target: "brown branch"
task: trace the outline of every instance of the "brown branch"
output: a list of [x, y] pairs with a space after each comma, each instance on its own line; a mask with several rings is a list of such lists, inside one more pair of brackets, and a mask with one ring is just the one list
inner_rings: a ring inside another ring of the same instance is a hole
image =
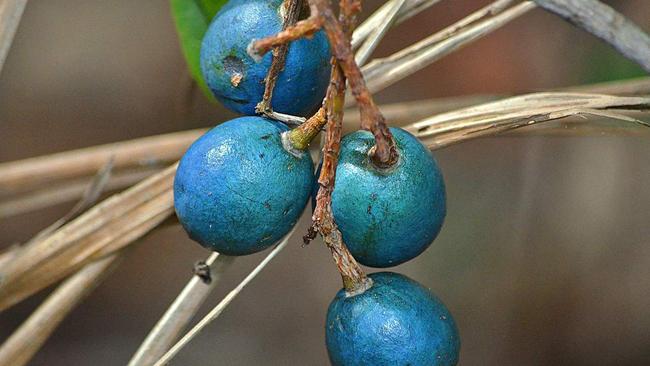
[[312, 11], [312, 14], [309, 18], [302, 20], [280, 32], [275, 35], [258, 40], [255, 40], [249, 45], [248, 50], [249, 55], [255, 59], [259, 59], [273, 48], [285, 45], [292, 41], [315, 34], [322, 26], [322, 18], [316, 15]]
[[319, 16], [323, 18], [323, 26], [327, 34], [330, 44], [332, 53], [349, 83], [353, 95], [357, 101], [360, 110], [361, 128], [371, 131], [375, 138], [375, 145], [371, 152], [371, 158], [376, 165], [383, 168], [388, 167], [395, 163], [398, 158], [398, 153], [392, 136], [384, 118], [375, 103], [367, 87], [360, 69], [356, 63], [350, 42], [350, 37], [344, 30], [343, 26], [350, 30], [350, 25], [355, 24], [356, 13], [360, 10], [361, 5], [360, 1], [345, 0], [341, 2], [342, 19], [340, 23], [336, 18], [329, 1], [325, 0], [310, 0], [311, 7], [318, 11]]
[[[274, 47], [272, 54], [273, 58], [271, 66], [265, 78], [265, 89], [262, 100], [256, 106], [256, 112], [265, 114], [272, 111], [272, 95], [278, 77], [280, 73], [284, 68], [287, 53], [289, 45], [287, 42]], [[285, 30], [295, 24], [299, 17], [302, 6], [302, 0], [285, 0], [281, 5], [284, 11], [283, 28]]]
[[321, 26], [325, 29], [330, 45], [331, 51], [349, 84], [353, 95], [357, 101], [360, 110], [361, 128], [371, 131], [375, 138], [376, 145], [371, 151], [371, 159], [377, 166], [382, 168], [389, 167], [398, 160], [398, 153], [391, 133], [387, 126], [385, 119], [376, 105], [367, 87], [360, 69], [355, 60], [350, 41], [351, 34], [346, 34], [345, 29], [352, 29], [352, 25], [356, 24], [356, 17], [361, 8], [361, 2], [357, 0], [341, 0], [341, 20], [337, 19], [329, 0], [309, 0], [312, 14], [301, 27], [292, 27], [277, 35], [253, 42], [249, 47], [249, 54], [258, 57], [268, 51], [269, 46], [281, 44], [302, 37], [315, 31]]
[[[327, 115], [327, 127], [326, 140], [323, 150], [323, 162], [318, 182], [320, 186], [317, 194], [316, 205], [312, 218], [313, 223], [304, 239], [306, 245], [319, 233], [330, 250], [333, 258], [341, 275], [346, 292], [351, 295], [361, 293], [372, 286], [372, 280], [368, 278], [347, 248], [343, 241], [342, 235], [337, 226], [333, 217], [331, 202], [332, 194], [335, 184], [336, 168], [338, 160], [342, 132], [343, 108], [345, 98], [346, 80], [337, 60], [333, 57], [330, 83], [324, 102]], [[355, 24], [355, 15], [360, 9], [359, 2], [352, 0], [342, 0], [340, 5], [341, 11], [341, 22], [345, 24], [347, 33], [345, 35], [348, 39]]]

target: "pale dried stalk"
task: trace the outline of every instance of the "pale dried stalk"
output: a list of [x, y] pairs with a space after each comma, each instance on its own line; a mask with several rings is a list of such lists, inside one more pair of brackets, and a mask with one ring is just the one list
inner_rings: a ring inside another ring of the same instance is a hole
[[601, 39], [612, 46], [621, 54], [640, 65], [645, 71], [650, 72], [650, 36], [627, 18], [609, 6], [597, 0], [533, 0], [537, 5], [563, 18], [569, 22], [585, 30]]
[[231, 291], [204, 317], [187, 333], [154, 364], [154, 366], [160, 366], [165, 365], [186, 345], [211, 322], [218, 318], [223, 311], [236, 297], [243, 289], [247, 285], [254, 279], [277, 254], [284, 249], [298, 226], [297, 224], [262, 261]]
[[82, 269], [59, 286], [0, 347], [0, 366], [21, 366], [27, 364], [33, 356], [62, 321], [84, 298], [110, 274], [112, 269], [118, 264], [118, 258], [122, 256], [119, 252], [87, 265]]
[[224, 270], [233, 262], [234, 258], [214, 252], [205, 262], [210, 268], [211, 280], [208, 284], [197, 275], [193, 276], [154, 327], [129, 362], [128, 366], [150, 366], [167, 352], [187, 326], [207, 297], [217, 285]]
[[621, 97], [593, 94], [565, 93], [537, 93], [507, 99], [434, 116], [406, 127], [406, 129], [425, 141], [430, 148], [435, 149], [483, 136], [491, 135], [539, 123], [576, 115], [594, 115], [631, 122], [647, 128], [650, 124], [620, 113], [621, 111], [650, 110], [650, 97]]
[[400, 11], [404, 6], [406, 0], [393, 0], [387, 3], [390, 5], [384, 17], [382, 17], [382, 23], [368, 35], [368, 37], [355, 54], [355, 60], [358, 65], [361, 66], [366, 63], [367, 60], [396, 20]]
[[123, 193], [113, 196], [99, 204], [47, 237], [30, 243], [20, 250], [19, 254], [4, 267], [0, 269], [0, 311], [20, 301], [26, 297], [74, 272], [89, 262], [110, 254], [134, 241], [155, 227], [172, 214], [173, 210], [172, 183], [176, 164], [164, 171], [136, 185]]
[[[354, 31], [351, 42], [353, 48], [357, 48], [373, 31], [382, 25], [392, 6], [390, 2], [387, 2], [358, 27]], [[397, 15], [397, 18], [394, 24], [399, 24], [412, 17], [431, 6], [439, 2], [441, 0], [406, 0], [404, 4]]]
[[[416, 72], [435, 61], [460, 48], [490, 33], [534, 8], [535, 4], [529, 1], [524, 2], [503, 11], [504, 0], [500, 0], [484, 8], [451, 26], [440, 31], [425, 39], [386, 58], [375, 60], [364, 66], [362, 70], [368, 82], [368, 87], [373, 93], [383, 89], [404, 78]], [[480, 13], [481, 17], [497, 13], [499, 13], [481, 22], [476, 22], [476, 14]], [[468, 26], [469, 22], [475, 25]]]
[[[107, 184], [106, 191], [113, 191], [130, 186], [159, 171], [156, 166], [136, 168], [142, 164], [143, 156], [147, 155], [150, 161], [177, 161], [188, 145], [206, 131], [202, 129], [138, 139], [85, 149], [74, 150], [57, 154], [0, 164], [0, 192], [10, 192], [16, 189], [16, 182], [20, 179], [31, 190], [19, 195], [0, 195], [0, 218], [11, 216], [40, 209], [79, 198], [92, 175], [111, 154], [117, 156], [115, 171]], [[502, 98], [504, 96], [488, 95], [478, 95], [431, 99], [383, 105], [379, 107], [391, 125], [400, 126], [418, 121], [434, 114], [448, 111]], [[636, 79], [570, 87], [558, 91], [571, 91], [589, 93], [624, 95], [637, 95], [650, 94], [650, 77]], [[590, 124], [584, 124], [579, 128], [566, 129], [560, 125], [542, 129], [545, 134], [575, 134], [580, 135], [597, 134], [601, 132]], [[344, 133], [355, 130], [359, 123], [358, 112], [346, 111], [344, 123]], [[607, 133], [634, 134], [638, 129], [607, 125]], [[151, 149], [151, 153], [136, 154], [143, 146]], [[30, 185], [28, 177], [42, 184]], [[49, 166], [58, 166], [60, 170], [52, 171]], [[523, 133], [537, 133], [543, 131], [527, 132]], [[59, 177], [59, 171], [64, 175]]]
[[65, 152], [50, 155], [46, 158], [38, 157], [0, 164], [0, 196], [12, 195], [31, 190], [34, 186], [42, 187], [58, 181], [83, 176], [93, 176], [112, 156], [114, 160], [114, 171], [118, 172], [124, 169], [151, 167], [164, 167], [178, 160], [189, 144], [205, 132], [205, 129], [200, 129], [137, 139], [137, 143], [128, 142], [121, 142]]
[[16, 31], [28, 0], [2, 0], [0, 3], [0, 73], [2, 72], [3, 66], [14, 37]]
[[[5, 308], [64, 277], [93, 260], [111, 253], [143, 235], [171, 214], [173, 210], [172, 195], [172, 181], [175, 167], [171, 167], [164, 172], [141, 183], [120, 195], [113, 196], [49, 236], [27, 247], [5, 267], [0, 268], [0, 310]], [[560, 93], [543, 93], [519, 97], [437, 116], [407, 127], [436, 149], [454, 143], [505, 131], [530, 124], [582, 113], [632, 120], [618, 112], [607, 109], [612, 108], [634, 109], [647, 108], [648, 98], [600, 96]]]
[[[67, 179], [63, 181], [56, 181], [56, 176], [51, 177], [52, 183], [42, 187], [34, 186], [34, 191], [30, 191], [19, 195], [11, 195], [4, 198], [0, 197], [0, 219], [38, 210], [77, 199], [82, 195], [92, 177], [85, 174], [76, 179]], [[162, 170], [162, 168], [145, 167], [140, 169], [134, 170], [124, 171], [112, 174], [106, 185], [104, 192], [109, 192], [119, 190], [131, 186], [156, 173]], [[47, 160], [49, 156], [45, 156], [39, 159]], [[127, 141], [136, 144], [137, 140]], [[73, 164], [76, 162], [72, 161], [69, 163]]]

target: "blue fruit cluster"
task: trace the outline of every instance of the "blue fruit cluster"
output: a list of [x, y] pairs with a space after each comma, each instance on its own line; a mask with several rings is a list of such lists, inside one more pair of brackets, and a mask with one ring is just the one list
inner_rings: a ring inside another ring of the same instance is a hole
[[[236, 112], [248, 115], [255, 115], [255, 107], [262, 98], [265, 86], [264, 81], [272, 62], [272, 56], [270, 52], [259, 61], [254, 60], [247, 52], [247, 48], [253, 39], [260, 39], [274, 34], [282, 30], [281, 0], [232, 0], [220, 10], [211, 23], [202, 43], [200, 58], [202, 71], [207, 84], [217, 98], [228, 108]], [[309, 39], [305, 38], [292, 42], [289, 47], [284, 68], [278, 77], [271, 102], [274, 111], [295, 115], [305, 116], [313, 112], [320, 106], [329, 82], [330, 69], [329, 64], [330, 57], [329, 46], [325, 34], [321, 31]]]
[[332, 365], [341, 366], [369, 365], [378, 366], [408, 365], [417, 366], [454, 366], [458, 361], [460, 343], [457, 328], [451, 315], [444, 305], [428, 290], [416, 282], [402, 275], [388, 272], [370, 274], [375, 284], [363, 293], [355, 296], [350, 296], [342, 289], [329, 306], [326, 323], [326, 344]]
[[[314, 188], [313, 163], [309, 154], [286, 150], [282, 136], [288, 129], [284, 124], [253, 115], [264, 91], [264, 81], [271, 63], [270, 53], [258, 63], [248, 55], [247, 48], [252, 39], [272, 35], [282, 29], [281, 0], [231, 0], [214, 18], [202, 43], [201, 66], [208, 85], [220, 101], [233, 111], [250, 115], [226, 122], [212, 129], [192, 144], [180, 161], [174, 183], [174, 206], [180, 222], [191, 238], [207, 248], [228, 255], [246, 255], [266, 249], [286, 234], [297, 221]], [[422, 253], [438, 234], [445, 216], [445, 188], [441, 173], [429, 150], [412, 135], [402, 129], [392, 128], [400, 159], [390, 169], [379, 169], [370, 161], [369, 153], [375, 142], [369, 132], [356, 132], [343, 138], [332, 201], [333, 214], [345, 242], [356, 259], [367, 266], [387, 267], [406, 262]], [[328, 351], [332, 365], [454, 365], [458, 362], [459, 338], [455, 323], [448, 310], [430, 291], [405, 276], [385, 272], [369, 275], [374, 284], [363, 293], [351, 294], [342, 289], [332, 302], [327, 313], [326, 337]], [[320, 105], [329, 80], [329, 47], [324, 34], [320, 31], [312, 38], [291, 42], [284, 70], [280, 73], [273, 95], [272, 106], [275, 111], [297, 115], [307, 115]]]

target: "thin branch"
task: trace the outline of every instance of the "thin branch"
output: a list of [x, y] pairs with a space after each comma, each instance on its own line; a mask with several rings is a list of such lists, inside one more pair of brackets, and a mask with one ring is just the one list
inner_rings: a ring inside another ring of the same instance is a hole
[[117, 253], [87, 265], [60, 285], [0, 347], [0, 365], [21, 366], [27, 364], [34, 355], [68, 314], [97, 286], [110, 274], [112, 269], [119, 263], [120, 253]]
[[128, 169], [157, 168], [165, 167], [177, 161], [189, 145], [207, 130], [199, 129], [137, 139], [132, 141], [120, 142], [48, 155], [47, 157], [39, 157], [26, 159], [0, 164], [0, 196], [11, 196], [40, 187], [49, 186], [54, 182], [86, 176], [91, 177], [95, 175], [109, 159], [114, 158], [113, 173]]
[[170, 349], [153, 365], [158, 366], [166, 365], [174, 356], [208, 325], [217, 318], [225, 309], [237, 296], [243, 289], [247, 285], [257, 276], [274, 257], [284, 249], [295, 231], [295, 226], [264, 259], [256, 266], [254, 270], [249, 273], [233, 290], [228, 293], [224, 299], [220, 302]]
[[400, 11], [404, 6], [407, 0], [395, 0], [388, 2], [389, 8], [382, 20], [381, 24], [368, 35], [368, 37], [357, 51], [355, 56], [355, 60], [358, 65], [361, 66], [366, 63], [367, 60], [371, 55], [385, 35], [395, 22]]
[[[273, 48], [271, 65], [265, 79], [265, 89], [262, 100], [256, 106], [256, 112], [268, 115], [272, 113], [272, 97], [276, 82], [280, 72], [284, 69], [287, 52], [289, 47], [289, 43], [284, 43]], [[281, 5], [281, 14], [283, 14], [283, 31], [289, 27], [294, 26], [298, 19], [302, 6], [302, 0], [285, 0]], [[278, 115], [284, 116], [282, 113]]]
[[3, 66], [22, 16], [27, 0], [4, 0], [0, 2], [0, 73], [2, 72]]
[[188, 325], [207, 297], [216, 286], [226, 268], [233, 262], [234, 258], [214, 252], [204, 262], [210, 270], [211, 281], [205, 282], [197, 273], [193, 276], [154, 327], [129, 362], [128, 366], [147, 366], [152, 364], [167, 352], [181, 333]]
[[[157, 162], [151, 166], [145, 161], [170, 162], [178, 160], [188, 145], [201, 135], [206, 130], [193, 130], [184, 132], [160, 135], [61, 153], [0, 164], [0, 193], [16, 192], [22, 184], [28, 190], [22, 193], [0, 194], [0, 219], [74, 200], [81, 196], [92, 176], [113, 153], [117, 157], [112, 175], [105, 189], [108, 192], [126, 188], [160, 171], [161, 167]], [[380, 107], [382, 113], [395, 127], [415, 122], [435, 114], [503, 98], [505, 96], [489, 95], [471, 95], [388, 104]], [[650, 94], [650, 76], [636, 79], [569, 87], [555, 91], [564, 91], [618, 95], [639, 95]], [[537, 133], [571, 135], [599, 134], [599, 130], [590, 124], [577, 129], [573, 123], [572, 128], [567, 129], [557, 125], [527, 133]], [[343, 134], [355, 130], [360, 122], [358, 115], [354, 110], [348, 109], [345, 114]], [[605, 125], [608, 134], [633, 134], [639, 129]], [[143, 151], [143, 146], [151, 151]], [[52, 170], [55, 165], [58, 169]]]
[[[509, 3], [511, 0], [499, 0], [475, 13], [411, 46], [383, 59], [377, 59], [364, 66], [363, 73], [367, 79], [370, 92], [377, 92], [414, 73], [454, 51], [488, 34], [527, 12], [535, 7], [534, 3], [527, 1], [503, 11], [504, 3]], [[478, 13], [482, 17], [490, 15], [486, 20], [476, 22]]]
[[[391, 2], [388, 2], [383, 5], [374, 13], [365, 20], [354, 32], [351, 41], [351, 46], [355, 49], [376, 29], [382, 25], [386, 16], [390, 12]], [[399, 24], [416, 15], [422, 11], [439, 2], [441, 0], [406, 0], [404, 5], [399, 12], [395, 24]]]
[[538, 5], [546, 10], [558, 15], [567, 21], [583, 29], [604, 41], [613, 47], [626, 57], [640, 65], [645, 71], [650, 72], [650, 35], [624, 16], [609, 6], [598, 0], [532, 0]]
[[646, 128], [650, 127], [649, 123], [622, 114], [623, 111], [650, 110], [650, 97], [621, 97], [593, 94], [563, 93], [535, 93], [511, 98], [434, 116], [406, 127], [406, 129], [425, 141], [432, 150], [479, 137], [492, 135], [535, 124], [576, 115], [594, 115], [622, 120], [626, 122], [633, 123]]
[[[75, 200], [82, 197], [87, 188], [89, 183], [93, 178], [85, 175], [76, 179], [69, 179], [62, 181], [55, 181], [57, 176], [49, 177], [53, 180], [49, 185], [41, 187], [34, 187], [34, 190], [12, 196], [0, 197], [0, 219], [25, 213], [30, 212]], [[162, 170], [162, 168], [144, 168], [120, 172], [111, 174], [110, 178], [104, 188], [104, 192], [112, 192], [126, 188], [133, 185]], [[47, 156], [41, 159], [47, 159]]]

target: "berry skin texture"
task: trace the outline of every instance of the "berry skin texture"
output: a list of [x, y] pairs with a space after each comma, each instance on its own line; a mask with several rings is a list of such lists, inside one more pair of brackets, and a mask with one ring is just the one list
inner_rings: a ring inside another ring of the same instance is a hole
[[[282, 20], [279, 10], [282, 0], [233, 0], [223, 7], [214, 18], [203, 39], [200, 57], [202, 71], [207, 84], [219, 101], [232, 111], [247, 115], [255, 115], [255, 105], [262, 100], [265, 85], [264, 80], [272, 62], [272, 53], [267, 53], [258, 63], [247, 54], [247, 48], [253, 39], [260, 39], [274, 34], [282, 30]], [[330, 58], [329, 45], [325, 34], [321, 30], [311, 38], [305, 38], [292, 42], [289, 47], [284, 69], [278, 76], [271, 103], [276, 112], [302, 116], [308, 115], [319, 107], [325, 94], [329, 82], [330, 70]]]
[[329, 306], [326, 323], [326, 342], [331, 364], [337, 366], [371, 365], [452, 366], [457, 364], [459, 355], [460, 341], [455, 322], [446, 307], [427, 289], [418, 283], [400, 274], [388, 272], [370, 274], [374, 282], [373, 286], [362, 294], [347, 297], [344, 289], [339, 292]]
[[300, 157], [293, 156], [283, 148], [280, 134], [288, 129], [285, 125], [260, 117], [241, 117], [226, 122], [212, 129], [193, 143], [181, 159], [174, 181], [174, 205], [180, 222], [191, 238], [207, 248], [223, 254], [236, 256], [254, 253], [266, 249], [287, 233], [294, 226], [307, 202], [312, 188], [313, 176], [313, 164], [309, 154], [305, 153]]
[[353, 255], [360, 263], [373, 267], [389, 267], [403, 263], [421, 254], [431, 243], [439, 233], [446, 214], [446, 196], [443, 178], [439, 168], [430, 151], [411, 134], [400, 128], [391, 128], [400, 156], [399, 161], [385, 172], [376, 168], [369, 159], [368, 152], [374, 144], [373, 136], [367, 131], [358, 131], [348, 135], [342, 141], [341, 150], [332, 199], [333, 214], [346, 244]]

